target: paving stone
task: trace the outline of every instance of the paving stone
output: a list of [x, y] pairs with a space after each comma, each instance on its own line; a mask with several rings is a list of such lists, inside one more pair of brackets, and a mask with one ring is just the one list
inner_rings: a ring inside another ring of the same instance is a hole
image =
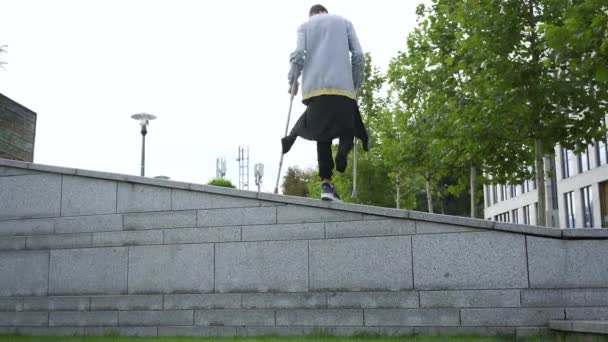
[[362, 220], [364, 215], [352, 212], [309, 207], [294, 205], [286, 205], [288, 206], [277, 207], [277, 223], [299, 223], [320, 222], [341, 221]]
[[327, 307], [326, 293], [314, 293], [304, 292], [302, 293], [246, 293], [242, 294], [242, 306], [245, 308], [263, 309], [272, 308], [323, 308]]
[[47, 326], [49, 321], [48, 320], [48, 313], [44, 312], [0, 312], [0, 326], [16, 327], [21, 326]]
[[409, 218], [414, 220], [421, 221], [440, 223], [446, 223], [450, 225], [462, 226], [466, 228], [472, 228], [493, 229], [494, 225], [494, 221], [490, 221], [481, 219], [477, 219], [459, 216], [430, 213], [418, 211], [409, 211]]
[[520, 307], [520, 290], [465, 290], [463, 291], [421, 291], [420, 294], [421, 307], [436, 308], [464, 308], [471, 307], [475, 308]]
[[527, 307], [562, 307], [593, 306], [608, 306], [608, 289], [604, 288], [598, 288], [594, 289], [553, 289], [545, 290], [541, 289], [531, 290], [521, 290], [521, 296], [522, 306]]
[[85, 312], [81, 311], [75, 312], [49, 312], [49, 326], [63, 326], [72, 327], [76, 326], [80, 327], [89, 326], [114, 326], [118, 325], [118, 312], [114, 311]]
[[303, 292], [308, 290], [308, 241], [275, 241], [269, 242], [223, 243], [216, 245], [215, 263], [216, 291], [221, 292]]
[[[571, 320], [608, 320], [608, 307], [578, 307], [574, 308], [566, 308], [566, 319]], [[554, 319], [561, 319], [558, 317]]]
[[121, 326], [178, 326], [183, 325], [188, 326], [193, 324], [193, 310], [164, 310], [162, 311], [119, 311], [119, 322]]
[[90, 215], [91, 214], [108, 214], [116, 212], [117, 183], [113, 181], [76, 176], [64, 176], [63, 179], [61, 201], [61, 212], [62, 216]]
[[272, 327], [266, 326], [246, 326], [244, 327], [237, 327], [237, 336], [249, 337], [258, 336], [302, 336], [313, 335], [321, 331], [324, 331], [328, 328], [318, 328], [309, 326], [305, 327], [301, 326], [276, 326]]
[[272, 224], [276, 223], [276, 212], [277, 208], [271, 207], [253, 207], [249, 208], [212, 209], [202, 210], [198, 210], [198, 226], [202, 227], [225, 226], [235, 226], [261, 224]]
[[124, 295], [122, 296], [95, 296], [91, 297], [91, 311], [107, 311], [118, 310], [122, 311], [129, 310], [163, 310], [163, 295]]
[[0, 177], [0, 198], [10, 198], [10, 201], [0, 201], [0, 219], [12, 219], [46, 217], [56, 217], [60, 215], [61, 181], [62, 176], [54, 174], [36, 174], [32, 175], [25, 175], [17, 177]]
[[32, 174], [40, 173], [39, 172], [32, 170], [23, 169], [19, 168], [15, 168], [4, 166], [0, 166], [0, 177], [25, 175]]
[[363, 310], [353, 309], [287, 309], [285, 310], [276, 310], [276, 325], [299, 326], [363, 326]]
[[454, 225], [446, 223], [431, 222], [421, 221], [415, 221], [416, 234], [431, 234], [446, 233], [469, 232], [473, 232], [480, 230], [470, 227]]
[[16, 334], [20, 335], [35, 336], [83, 336], [85, 328], [81, 327], [18, 327], [16, 330]]
[[187, 336], [210, 337], [214, 336], [225, 337], [236, 336], [237, 327], [219, 326], [206, 327], [202, 326], [198, 326], [194, 327], [158, 327], [158, 336]]
[[328, 293], [328, 307], [331, 308], [419, 308], [419, 296], [417, 291], [391, 291], [389, 292], [334, 292]]
[[41, 296], [47, 294], [48, 286], [48, 278], [49, 270], [48, 265], [49, 255], [49, 251], [5, 251], [0, 253], [0, 284], [0, 296]]
[[538, 336], [547, 337], [548, 337], [553, 333], [546, 327], [517, 327], [516, 329], [515, 327], [516, 334], [515, 332], [516, 338], [540, 337]]
[[330, 222], [326, 223], [327, 238], [346, 237], [382, 236], [407, 235], [415, 234], [415, 221], [411, 220], [389, 219], [379, 219], [377, 220], [341, 222]]
[[51, 219], [26, 219], [24, 220], [12, 220], [0, 221], [0, 236], [24, 236], [29, 235], [48, 234], [52, 234], [54, 231], [54, 221]]
[[0, 312], [6, 312], [23, 311], [23, 299], [21, 298], [13, 298], [10, 297], [6, 298], [0, 298]]
[[540, 326], [547, 325], [548, 320], [559, 319], [564, 319], [564, 310], [560, 308], [506, 308], [494, 309], [488, 308], [486, 309], [461, 309], [461, 315], [462, 325], [467, 326], [517, 326], [521, 327], [526, 326]]
[[408, 235], [398, 237], [381, 237], [352, 239], [310, 240], [310, 286], [312, 291], [326, 291], [348, 289], [352, 291], [393, 290], [404, 290], [412, 288], [411, 251], [411, 239]]
[[229, 309], [225, 310], [196, 310], [194, 317], [194, 325], [211, 326], [244, 326], [248, 325], [259, 326], [275, 326], [275, 314], [273, 310], [252, 310]]
[[222, 309], [241, 308], [241, 294], [178, 294], [174, 295], [164, 295], [164, 309]]
[[473, 232], [475, 233], [417, 235], [413, 237], [414, 274], [415, 288], [432, 290], [447, 289], [491, 289], [526, 288], [528, 284], [526, 261], [526, 250], [524, 236], [506, 233], [488, 232]]
[[136, 294], [165, 293], [183, 293], [212, 292], [214, 288], [214, 246], [209, 244], [199, 245], [176, 245], [154, 246], [138, 246], [130, 247], [129, 256], [129, 293]]
[[608, 282], [608, 240], [561, 240], [533, 237], [527, 237], [530, 280], [530, 288], [544, 288], [605, 287]]
[[[570, 332], [571, 333], [577, 332], [578, 333], [584, 333], [601, 334], [605, 335], [608, 334], [608, 320], [596, 320], [592, 321], [586, 320], [554, 320], [549, 322], [549, 328], [554, 330]], [[594, 336], [589, 336], [590, 340]]]
[[515, 328], [505, 327], [464, 327], [414, 327], [414, 334], [424, 336], [515, 336]]
[[229, 226], [227, 227], [216, 227], [194, 228], [185, 228], [165, 230], [164, 232], [165, 240], [165, 244], [194, 243], [226, 242], [231, 241], [241, 241], [241, 227], [235, 226]]
[[243, 226], [242, 229], [243, 241], [285, 240], [312, 239], [324, 239], [325, 228], [323, 223], [308, 223], [306, 224], [287, 224], [265, 225]]
[[86, 311], [90, 310], [90, 301], [89, 297], [31, 297], [23, 299], [23, 307], [24, 311]]
[[120, 182], [122, 183], [118, 183], [117, 210], [120, 213], [154, 211], [164, 211], [171, 210], [171, 190], [172, 189], [154, 186]]
[[112, 247], [108, 248], [96, 248], [55, 250], [51, 250], [50, 264], [49, 293], [56, 295], [103, 294], [122, 294], [127, 292], [127, 265], [128, 261], [127, 248], [123, 247]]
[[365, 325], [370, 326], [433, 326], [437, 327], [442, 326], [458, 326], [460, 323], [459, 314], [459, 310], [455, 309], [364, 309], [365, 319]]
[[145, 337], [157, 337], [157, 327], [85, 327], [84, 330], [84, 335], [89, 336], [122, 336]]
[[130, 231], [112, 232], [94, 233], [92, 236], [92, 246], [127, 246], [148, 245], [163, 244], [164, 237], [162, 230], [151, 230], [147, 231]]
[[167, 211], [163, 212], [141, 213], [124, 214], [124, 230], [148, 229], [171, 228], [192, 227], [196, 227], [196, 211]]
[[10, 237], [6, 238], [0, 238], [0, 250], [20, 250], [25, 249], [26, 242], [25, 244], [26, 238], [24, 237]]
[[28, 249], [55, 249], [66, 248], [89, 247], [92, 245], [92, 234], [62, 234], [60, 235], [40, 235], [27, 237], [26, 245]]
[[258, 200], [233, 196], [215, 194], [202, 192], [179, 190], [173, 190], [173, 210], [205, 209], [226, 208], [255, 207], [261, 206]]
[[122, 215], [113, 214], [109, 215], [96, 215], [88, 216], [68, 217], [58, 218], [55, 222], [55, 233], [69, 233], [90, 232], [113, 231], [121, 231], [123, 226]]

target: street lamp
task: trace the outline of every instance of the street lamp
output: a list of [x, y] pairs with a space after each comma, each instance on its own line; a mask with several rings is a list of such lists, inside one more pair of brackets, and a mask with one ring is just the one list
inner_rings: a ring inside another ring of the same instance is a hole
[[150, 120], [156, 119], [156, 116], [150, 114], [144, 113], [135, 114], [130, 117], [133, 119], [138, 120], [141, 127], [142, 143], [141, 166], [141, 176], [143, 177], [145, 174], [145, 137], [147, 133], [147, 127]]

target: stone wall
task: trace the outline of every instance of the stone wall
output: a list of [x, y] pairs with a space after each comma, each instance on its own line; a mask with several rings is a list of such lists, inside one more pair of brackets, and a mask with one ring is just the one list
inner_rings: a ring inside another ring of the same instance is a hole
[[0, 158], [33, 162], [37, 114], [5, 96], [0, 93]]
[[604, 230], [568, 231], [365, 206], [343, 204], [168, 181], [0, 160], [0, 333], [44, 335], [95, 335], [112, 334], [154, 336], [177, 335], [223, 336], [333, 334], [444, 334], [525, 335], [546, 333], [549, 319], [608, 319], [608, 233]]

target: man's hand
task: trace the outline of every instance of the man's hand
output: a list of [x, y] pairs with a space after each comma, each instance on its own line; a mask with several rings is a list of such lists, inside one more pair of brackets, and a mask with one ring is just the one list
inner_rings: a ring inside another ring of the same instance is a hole
[[290, 88], [289, 87], [288, 93], [294, 95], [294, 96], [297, 95], [299, 86], [299, 82], [297, 81], [295, 81]]

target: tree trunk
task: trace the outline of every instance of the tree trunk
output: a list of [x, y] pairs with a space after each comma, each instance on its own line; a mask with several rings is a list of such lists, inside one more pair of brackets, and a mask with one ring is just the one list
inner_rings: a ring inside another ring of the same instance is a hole
[[427, 201], [428, 211], [429, 213], [433, 213], [433, 205], [432, 198], [431, 187], [430, 176], [428, 172], [426, 174], [425, 180], [426, 178], [426, 191]]
[[543, 153], [543, 141], [540, 139], [535, 139], [535, 155], [536, 177], [538, 200], [537, 225], [542, 226], [546, 226], [546, 202], [545, 175], [545, 171]]
[[400, 209], [400, 175], [401, 174], [397, 173], [396, 180], [396, 208], [399, 209]]
[[476, 169], [475, 165], [471, 162], [470, 173], [470, 206], [471, 204], [470, 213], [470, 217], [475, 219], [476, 215], [476, 203], [475, 199], [476, 185]]

